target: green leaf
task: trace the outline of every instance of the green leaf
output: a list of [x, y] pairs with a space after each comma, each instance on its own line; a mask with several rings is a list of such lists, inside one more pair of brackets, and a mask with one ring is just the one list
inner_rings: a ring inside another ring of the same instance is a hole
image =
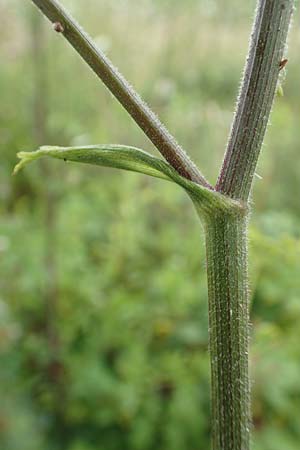
[[128, 170], [142, 173], [156, 177], [170, 180], [169, 166], [164, 161], [154, 157], [147, 153], [137, 148], [118, 145], [97, 145], [93, 146], [71, 147], [42, 146], [38, 151], [32, 152], [19, 152], [18, 156], [21, 160], [16, 166], [14, 170], [14, 175], [27, 164], [43, 156], [48, 156], [68, 161], [72, 161], [96, 165], [116, 168]]
[[230, 211], [240, 209], [240, 205], [236, 202], [214, 191], [193, 182], [179, 175], [177, 171], [168, 163], [137, 148], [133, 147], [117, 145], [91, 145], [93, 146], [70, 147], [44, 146], [33, 152], [19, 152], [18, 155], [20, 162], [15, 166], [14, 173], [15, 174], [26, 165], [31, 162], [45, 156], [65, 160], [121, 169], [142, 173], [155, 177], [174, 182], [184, 188], [189, 194], [197, 208], [198, 212], [204, 213], [209, 212], [213, 209]]

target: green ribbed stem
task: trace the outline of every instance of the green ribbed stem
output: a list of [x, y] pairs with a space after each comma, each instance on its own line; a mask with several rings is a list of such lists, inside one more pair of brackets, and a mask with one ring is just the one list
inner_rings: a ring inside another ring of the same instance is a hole
[[209, 306], [209, 331], [212, 385], [211, 389], [212, 403], [213, 450], [249, 450], [250, 409], [250, 395], [248, 371], [248, 327], [249, 316], [247, 266], [247, 219], [245, 215], [235, 215], [219, 214], [206, 217], [205, 221]]

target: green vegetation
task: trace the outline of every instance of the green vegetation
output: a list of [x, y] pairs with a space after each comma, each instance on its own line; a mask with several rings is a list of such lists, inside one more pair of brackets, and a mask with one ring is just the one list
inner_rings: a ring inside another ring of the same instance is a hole
[[[46, 31], [43, 44], [44, 76], [35, 68], [31, 40], [35, 28], [30, 19], [31, 10], [14, 1], [13, 6], [2, 6], [7, 24], [15, 24], [14, 35], [8, 25], [1, 28], [1, 59], [7, 61], [0, 73], [2, 102], [0, 143], [3, 160], [1, 167], [1, 285], [0, 336], [1, 365], [0, 448], [91, 450], [148, 449], [196, 450], [209, 447], [209, 367], [207, 350], [206, 283], [203, 246], [196, 217], [185, 195], [176, 187], [161, 181], [111, 170], [47, 162], [11, 179], [16, 153], [19, 149], [31, 150], [41, 143], [83, 145], [93, 142], [119, 142], [151, 150], [151, 146], [124, 113], [66, 46]], [[89, 0], [90, 10], [74, 2], [75, 14], [85, 18], [97, 38], [100, 23], [104, 24], [98, 41], [121, 67], [197, 161], [214, 181], [231, 119], [231, 110], [246, 49], [253, 4], [241, 7], [233, 0], [234, 14], [223, 14], [221, 2], [189, 2], [189, 8], [169, 2], [132, 1], [113, 6], [107, 1], [92, 9], [95, 1]], [[291, 39], [287, 84], [284, 88], [285, 96], [277, 101], [261, 165], [262, 180], [257, 180], [254, 191], [255, 215], [252, 220], [251, 238], [252, 334], [251, 373], [254, 380], [254, 450], [297, 449], [300, 435], [297, 417], [299, 398], [299, 282], [297, 278], [299, 254], [299, 203], [297, 198], [299, 93], [297, 89], [299, 56], [296, 46], [299, 32], [296, 28]], [[43, 99], [36, 93], [36, 77], [44, 79]]]

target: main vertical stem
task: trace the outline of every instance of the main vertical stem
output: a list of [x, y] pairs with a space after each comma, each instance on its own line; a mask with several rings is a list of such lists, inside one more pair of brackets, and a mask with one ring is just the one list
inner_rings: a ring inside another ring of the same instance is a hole
[[226, 215], [220, 214], [205, 221], [207, 257], [208, 289], [209, 303], [209, 324], [212, 386], [211, 390], [212, 400], [212, 428], [213, 450], [249, 450], [250, 410], [250, 402], [248, 368], [248, 318], [249, 314], [248, 299], [247, 264], [247, 218], [243, 216]]

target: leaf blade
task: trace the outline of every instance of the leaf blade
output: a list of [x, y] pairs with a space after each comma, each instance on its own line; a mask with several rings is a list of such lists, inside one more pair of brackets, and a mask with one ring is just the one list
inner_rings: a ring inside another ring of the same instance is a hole
[[13, 173], [15, 174], [29, 163], [42, 157], [47, 156], [58, 159], [89, 164], [128, 170], [141, 173], [166, 180], [174, 182], [184, 188], [193, 200], [198, 206], [204, 214], [210, 214], [213, 209], [227, 211], [232, 210], [233, 206], [240, 207], [237, 203], [217, 192], [195, 183], [183, 177], [167, 162], [135, 147], [119, 145], [89, 145], [91, 146], [69, 147], [47, 146], [40, 147], [36, 152], [19, 152], [18, 155], [20, 162], [16, 165]]
[[90, 145], [92, 146], [69, 147], [47, 146], [40, 147], [37, 151], [31, 152], [19, 152], [18, 156], [21, 160], [14, 168], [14, 174], [18, 173], [27, 164], [44, 156], [48, 156], [54, 158], [108, 167], [123, 169], [137, 172], [164, 179], [171, 179], [165, 174], [168, 165], [164, 161], [154, 157], [140, 149], [133, 147], [117, 145]]

